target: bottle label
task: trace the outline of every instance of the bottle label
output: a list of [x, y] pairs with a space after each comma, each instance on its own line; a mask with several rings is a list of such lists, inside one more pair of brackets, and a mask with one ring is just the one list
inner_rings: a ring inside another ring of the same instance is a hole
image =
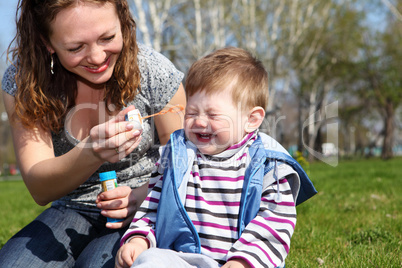
[[101, 182], [102, 184], [103, 191], [107, 191], [117, 188], [117, 180], [115, 179], [111, 179], [109, 180], [103, 181]]

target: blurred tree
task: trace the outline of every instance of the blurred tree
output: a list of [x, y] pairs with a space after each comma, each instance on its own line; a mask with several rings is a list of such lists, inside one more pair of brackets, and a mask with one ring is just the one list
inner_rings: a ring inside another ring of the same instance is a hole
[[[383, 89], [375, 89], [376, 91], [380, 90], [380, 102], [383, 106], [382, 111], [384, 122], [384, 140], [382, 154], [382, 158], [386, 159], [393, 156], [394, 135], [395, 123], [395, 112], [402, 103], [402, 75], [400, 70], [402, 61], [402, 17], [398, 10], [402, 10], [402, 2], [399, 1], [399, 5], [397, 10], [398, 14], [390, 18], [387, 29], [381, 37], [383, 44], [383, 58], [381, 62], [383, 69]], [[396, 12], [394, 9], [392, 13]]]
[[162, 49], [162, 42], [163, 32], [168, 26], [169, 17], [172, 6], [174, 4], [172, 0], [158, 1], [130, 0], [132, 11], [135, 18], [137, 25], [137, 33], [144, 44], [151, 47], [160, 52]]
[[359, 49], [359, 41], [363, 27], [359, 22], [362, 16], [353, 6], [354, 1], [348, 1], [348, 3], [337, 3], [340, 1], [328, 1], [316, 3], [314, 16], [318, 16], [317, 24], [310, 26], [305, 36], [304, 42], [300, 42], [289, 56], [290, 67], [295, 77], [292, 82], [292, 88], [299, 100], [299, 138], [298, 147], [300, 152], [304, 147], [308, 150], [310, 162], [315, 157], [322, 158], [321, 149], [321, 143], [317, 141], [321, 138], [320, 134], [320, 130], [328, 121], [327, 109], [331, 101], [334, 101], [334, 91], [341, 84], [343, 76], [350, 71], [351, 66], [349, 60], [357, 57]]
[[[402, 22], [400, 12], [397, 10], [402, 10], [402, 2], [399, 2], [398, 6], [392, 4], [395, 2], [386, 0], [387, 5], [382, 5], [381, 2], [372, 2], [368, 4], [368, 8], [374, 8], [388, 14], [384, 20], [385, 27], [368, 27], [362, 30], [362, 38], [356, 39], [361, 41], [356, 45], [359, 49], [358, 57], [351, 58], [346, 64], [349, 65], [348, 71], [341, 74], [342, 80], [341, 93], [349, 106], [348, 110], [355, 115], [348, 113], [348, 117], [352, 117], [359, 118], [364, 117], [366, 120], [379, 117], [383, 124], [383, 130], [379, 133], [368, 132], [372, 138], [369, 142], [369, 148], [374, 147], [380, 136], [383, 138], [381, 156], [384, 159], [392, 158], [393, 154], [396, 112], [402, 101], [401, 75], [399, 70], [402, 59]], [[344, 121], [348, 118], [342, 117]], [[353, 106], [350, 100], [354, 101]]]
[[359, 88], [358, 92], [362, 98], [371, 100], [371, 108], [377, 109], [382, 116], [383, 124], [383, 141], [381, 157], [386, 160], [394, 155], [392, 150], [394, 143], [395, 115], [397, 108], [402, 104], [402, 76], [399, 69], [402, 61], [402, 21], [390, 20], [386, 31], [382, 33], [377, 32], [367, 37], [365, 47], [363, 48], [364, 54], [361, 64], [361, 76], [363, 80]]
[[[357, 67], [361, 62], [366, 61], [370, 53], [360, 53], [371, 51], [363, 48], [369, 48], [362, 41], [362, 36], [371, 29], [363, 26], [365, 10], [357, 8], [368, 3], [362, 0], [269, 0], [193, 0], [189, 1], [179, 0], [155, 1], [131, 0], [133, 12], [137, 19], [139, 40], [167, 55], [184, 73], [196, 59], [218, 48], [230, 45], [245, 48], [260, 58], [270, 73], [269, 103], [267, 109], [267, 120], [262, 129], [274, 136], [276, 131], [285, 128], [276, 126], [281, 123], [279, 110], [286, 98], [277, 98], [277, 93], [286, 94], [291, 88], [299, 103], [299, 128], [301, 137], [304, 121], [306, 140], [299, 140], [299, 151], [303, 147], [317, 150], [316, 144], [320, 136], [320, 130], [325, 121], [319, 119], [325, 116], [325, 107], [334, 97], [335, 92], [348, 97], [342, 98], [349, 100], [352, 93], [359, 97], [366, 97], [358, 89], [363, 80], [371, 81], [364, 76], [368, 73]], [[382, 0], [388, 7], [392, 6], [392, 14], [399, 14], [394, 0]], [[385, 41], [398, 43], [398, 39], [391, 35], [380, 40]], [[391, 76], [394, 67], [390, 62], [387, 77]], [[365, 108], [360, 102], [355, 104], [362, 109], [349, 109], [354, 112]], [[390, 48], [383, 47], [382, 51], [390, 54], [394, 53]], [[379, 64], [370, 63], [365, 66], [375, 66]], [[378, 54], [378, 48], [373, 53]], [[381, 74], [386, 70], [380, 69]]]

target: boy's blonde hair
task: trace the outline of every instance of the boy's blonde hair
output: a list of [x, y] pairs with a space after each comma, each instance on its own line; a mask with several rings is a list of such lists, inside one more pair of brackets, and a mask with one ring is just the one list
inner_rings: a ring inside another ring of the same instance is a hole
[[197, 92], [206, 91], [207, 94], [216, 93], [230, 86], [232, 91], [232, 98], [235, 106], [240, 102], [243, 109], [250, 109], [254, 107], [259, 106], [266, 110], [268, 99], [268, 75], [262, 63], [248, 52], [243, 49], [231, 47], [221, 49], [217, 50], [206, 56], [196, 61], [191, 67], [186, 78], [185, 87], [187, 99]]

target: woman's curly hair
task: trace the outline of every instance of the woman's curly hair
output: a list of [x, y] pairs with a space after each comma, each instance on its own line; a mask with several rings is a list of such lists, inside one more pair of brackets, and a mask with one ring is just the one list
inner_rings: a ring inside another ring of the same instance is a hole
[[[60, 11], [82, 2], [89, 2], [101, 4], [106, 3], [112, 3], [116, 8], [120, 20], [123, 39], [123, 47], [115, 66], [112, 77], [106, 84], [104, 99], [109, 104], [114, 104], [116, 109], [120, 109], [133, 99], [139, 91], [140, 83], [140, 72], [137, 62], [138, 47], [136, 41], [136, 25], [129, 10], [129, 6], [126, 0], [19, 0], [16, 16], [17, 20], [17, 33], [10, 45], [9, 50], [12, 54], [13, 61], [17, 68], [16, 78], [17, 90], [15, 97], [15, 110], [14, 119], [18, 118], [25, 127], [33, 128], [37, 126], [57, 133], [63, 126], [64, 119], [68, 110], [74, 106], [77, 93], [76, 76], [62, 66], [56, 55], [52, 56], [47, 49], [45, 43], [50, 43], [49, 38], [51, 31], [50, 25]], [[51, 56], [54, 61], [54, 73], [52, 76], [50, 68]], [[10, 47], [15, 43], [15, 48]]]

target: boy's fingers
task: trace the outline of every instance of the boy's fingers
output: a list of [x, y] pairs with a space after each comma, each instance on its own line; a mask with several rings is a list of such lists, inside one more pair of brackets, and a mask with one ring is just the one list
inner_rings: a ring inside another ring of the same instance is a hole
[[134, 253], [132, 253], [132, 250], [126, 250], [122, 252], [122, 256], [123, 262], [128, 266], [126, 267], [131, 267], [131, 266], [133, 263], [133, 257]]

